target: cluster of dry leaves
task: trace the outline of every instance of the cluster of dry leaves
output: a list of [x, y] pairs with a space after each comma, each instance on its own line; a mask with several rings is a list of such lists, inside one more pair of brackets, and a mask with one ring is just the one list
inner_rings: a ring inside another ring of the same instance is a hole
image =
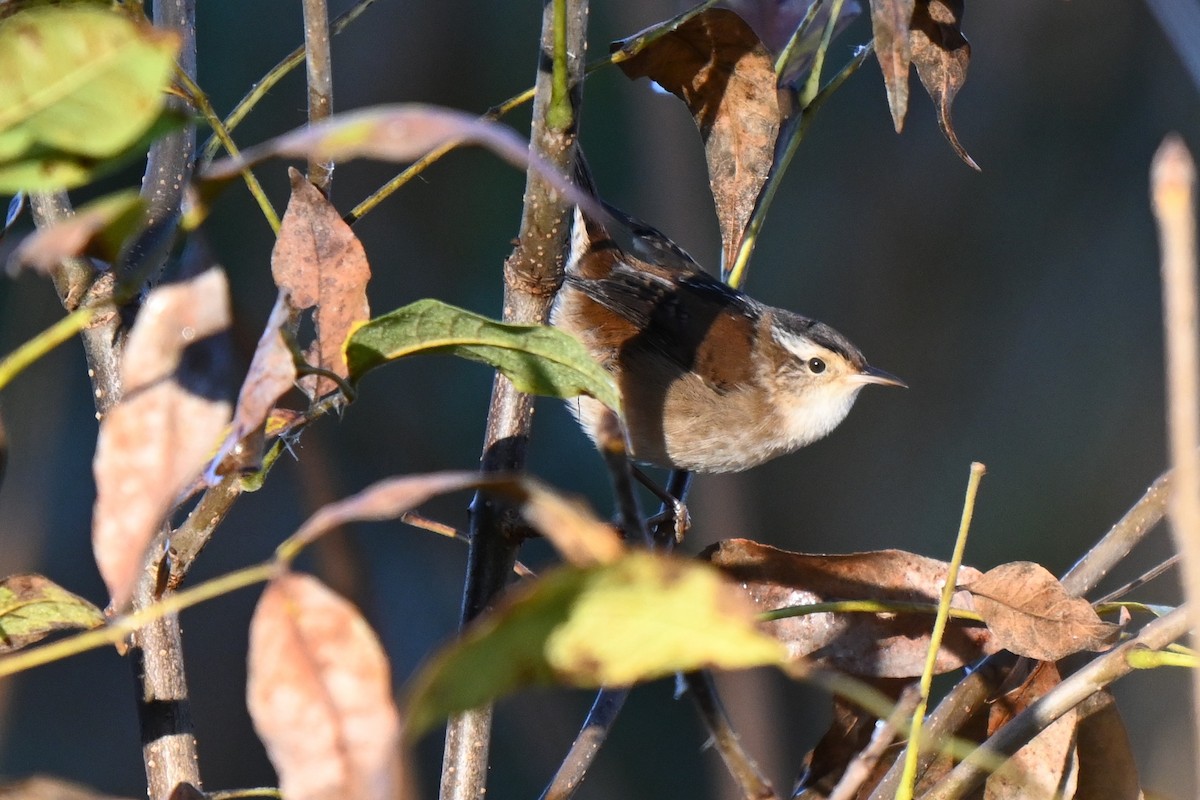
[[[950, 565], [897, 550], [836, 556], [789, 553], [747, 540], [726, 540], [695, 561], [628, 550], [614, 530], [585, 509], [531, 479], [448, 473], [387, 480], [321, 510], [280, 546], [273, 574], [251, 622], [247, 702], [288, 798], [382, 798], [404, 793], [403, 745], [449, 715], [533, 683], [602, 686], [634, 683], [682, 671], [774, 665], [804, 679], [823, 669], [855, 676], [893, 699], [924, 670], [934, 613]], [[95, 460], [94, 551], [115, 614], [127, 610], [146, 567], [157, 568], [168, 553], [171, 513], [199, 490], [269, 470], [267, 453], [331, 407], [349, 402], [364, 371], [418, 352], [448, 352], [493, 364], [524, 390], [564, 397], [586, 392], [618, 406], [610, 381], [567, 336], [536, 327], [506, 326], [429, 301], [370, 321], [366, 293], [370, 272], [364, 249], [327, 199], [293, 169], [292, 193], [271, 261], [279, 294], [234, 404], [224, 398], [220, 374], [227, 369], [228, 286], [218, 265], [202, 263], [187, 278], [149, 292], [130, 334], [122, 368], [123, 398], [102, 420]], [[312, 577], [290, 571], [291, 558], [324, 531], [353, 520], [395, 519], [437, 494], [478, 488], [506, 496], [557, 549], [567, 564], [521, 584], [415, 676], [399, 708], [386, 655], [359, 611]], [[818, 95], [796, 88], [825, 57], [824, 29], [840, 30], [846, 19], [785, 19], [760, 4], [740, 2], [680, 18], [614, 45], [615, 60], [630, 77], [648, 76], [688, 103], [704, 140], [728, 266], [736, 262], [783, 154]], [[1062, 659], [1111, 646], [1121, 632], [1036, 563], [1013, 563], [984, 572], [962, 568], [949, 627], [936, 652], [935, 671], [955, 671], [1002, 649], [1026, 660], [960, 738], [980, 742], [1059, 683]], [[1109, 696], [1101, 692], [1045, 730], [987, 783], [987, 797], [1138, 797], [1127, 736]], [[965, 77], [969, 50], [960, 30], [962, 0], [871, 0], [870, 10], [887, 96], [898, 129], [906, 109], [909, 64], [913, 64], [937, 106], [942, 130], [967, 163], [950, 124], [950, 106]], [[279, 138], [244, 159], [214, 166], [208, 178], [225, 181], [249, 163], [274, 155], [305, 155], [332, 161], [364, 154], [404, 160], [449, 140], [472, 139], [518, 161], [529, 159], [500, 129], [437, 109], [392, 107]], [[100, 610], [39, 576], [17, 576], [0, 583], [0, 652], [12, 654], [56, 630], [103, 626]], [[834, 724], [809, 757], [803, 797], [828, 797], [870, 741], [882, 709], [838, 698]], [[30, 237], [15, 258], [38, 267], [93, 249], [129, 212], [119, 204]], [[899, 752], [886, 740], [848, 795], [867, 798]], [[934, 783], [962, 752], [934, 742], [939, 755], [919, 776], [918, 790]], [[311, 309], [316, 335], [306, 349], [295, 340], [299, 317]], [[276, 407], [297, 383], [310, 400], [302, 412]]]

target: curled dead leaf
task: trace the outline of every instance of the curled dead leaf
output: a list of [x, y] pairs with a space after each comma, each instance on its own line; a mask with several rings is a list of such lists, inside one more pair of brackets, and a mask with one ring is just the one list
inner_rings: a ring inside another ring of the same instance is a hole
[[[785, 551], [740, 538], [718, 542], [701, 554], [740, 583], [759, 612], [836, 600], [865, 600], [936, 605], [948, 572], [947, 563], [897, 550], [840, 555], [809, 555]], [[765, 629], [785, 644], [792, 659], [802, 656], [857, 675], [885, 678], [915, 677], [922, 673], [933, 624], [933, 613], [815, 613], [766, 622]], [[937, 657], [936, 672], [959, 668], [996, 649], [988, 630], [976, 625], [951, 620]], [[963, 608], [967, 600], [965, 591], [955, 595], [954, 607]], [[979, 576], [978, 571], [964, 566], [959, 575]]]
[[277, 400], [291, 388], [298, 376], [291, 350], [283, 336], [283, 330], [292, 316], [292, 309], [284, 293], [280, 292], [258, 343], [246, 376], [240, 389], [230, 431], [213, 460], [208, 475], [209, 484], [215, 483], [220, 475], [228, 471], [222, 466], [228, 456], [236, 456], [239, 470], [252, 472], [257, 470], [262, 461], [261, 444], [254, 453], [237, 452], [246, 444], [247, 437], [263, 428]]
[[[752, 28], [737, 14], [726, 9], [713, 8], [701, 13], [618, 65], [630, 79], [647, 77], [686, 102], [704, 141], [711, 188], [722, 233], [725, 264], [732, 264], [756, 201], [773, 163], [775, 145], [783, 115], [778, 96], [774, 59]], [[619, 49], [623, 43], [615, 42], [612, 49]]]
[[913, 11], [912, 24], [909, 36], [912, 62], [915, 66], [919, 77], [936, 107], [939, 128], [958, 156], [969, 166], [978, 171], [980, 167], [960, 143], [952, 123], [951, 108], [954, 98], [965, 82], [970, 59], [970, 45], [961, 31], [964, 0], [918, 0]]
[[971, 602], [995, 637], [997, 645], [1014, 653], [1043, 661], [1055, 661], [1079, 651], [1105, 649], [1119, 633], [1118, 626], [1102, 621], [1086, 600], [1068, 595], [1058, 580], [1042, 566], [1032, 562], [1010, 562], [996, 567], [979, 577], [961, 580], [961, 586], [971, 593]]
[[[344, 378], [349, 375], [342, 346], [351, 331], [370, 317], [366, 291], [371, 272], [363, 247], [341, 216], [319, 190], [294, 168], [289, 168], [292, 192], [272, 255], [272, 275], [277, 285], [296, 310], [313, 309], [316, 338], [306, 355], [309, 363]], [[302, 379], [302, 385], [313, 399], [334, 390], [337, 385], [327, 377]]]

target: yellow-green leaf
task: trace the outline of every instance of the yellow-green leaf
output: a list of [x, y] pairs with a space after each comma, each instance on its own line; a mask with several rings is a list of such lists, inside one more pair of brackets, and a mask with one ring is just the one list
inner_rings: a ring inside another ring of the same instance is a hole
[[12, 651], [36, 642], [52, 632], [65, 629], [89, 629], [103, 624], [104, 616], [96, 606], [58, 586], [40, 575], [16, 575], [0, 581], [0, 653]]
[[582, 394], [590, 395], [611, 408], [620, 410], [619, 396], [611, 376], [594, 361], [580, 342], [565, 332], [548, 326], [507, 324], [431, 299], [424, 299], [374, 319], [357, 328], [348, 338], [344, 347], [351, 380], [357, 382], [369, 369], [407, 356], [426, 354], [448, 354], [486, 363], [501, 371], [520, 391], [565, 399]]
[[25, 187], [37, 163], [43, 163], [47, 173], [36, 184], [73, 185], [87, 179], [96, 160], [118, 156], [138, 140], [161, 115], [179, 44], [178, 36], [137, 22], [117, 12], [89, 5], [35, 6], [0, 19], [0, 134], [0, 192]]
[[683, 671], [705, 668], [737, 669], [786, 663], [784, 647], [756, 627], [753, 611], [731, 582], [707, 565], [638, 551], [610, 564], [589, 568], [565, 567], [549, 572], [516, 592], [492, 612], [479, 619], [460, 640], [440, 652], [414, 679], [408, 701], [409, 732], [417, 736], [448, 714], [480, 705], [526, 685], [553, 683], [582, 687], [626, 685]]

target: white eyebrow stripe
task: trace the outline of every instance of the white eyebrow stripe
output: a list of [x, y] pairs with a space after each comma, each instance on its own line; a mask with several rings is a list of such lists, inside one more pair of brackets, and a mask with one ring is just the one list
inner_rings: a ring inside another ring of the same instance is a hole
[[830, 351], [823, 346], [818, 344], [808, 337], [796, 334], [782, 328], [778, 325], [772, 324], [772, 330], [778, 342], [786, 349], [798, 358], [804, 360], [816, 356], [827, 355]]

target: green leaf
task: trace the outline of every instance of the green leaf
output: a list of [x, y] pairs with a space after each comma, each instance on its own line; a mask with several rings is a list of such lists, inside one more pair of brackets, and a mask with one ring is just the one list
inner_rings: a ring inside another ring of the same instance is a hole
[[551, 571], [517, 591], [497, 608], [479, 619], [460, 640], [442, 650], [412, 681], [407, 716], [410, 734], [419, 735], [450, 713], [472, 708], [527, 685], [558, 683], [579, 687], [619, 686], [701, 668], [737, 669], [786, 663], [787, 657], [782, 644], [756, 628], [752, 607], [719, 572], [705, 564], [636, 551], [613, 563], [591, 568], [566, 567]]
[[[34, 187], [17, 181], [29, 182], [33, 164], [43, 163], [44, 175], [33, 172], [37, 187], [76, 185], [88, 178], [96, 162], [124, 153], [161, 116], [179, 45], [178, 36], [134, 21], [120, 13], [88, 5], [34, 6], [0, 20], [0, 102], [0, 191]], [[11, 167], [15, 175], [5, 175]]]
[[592, 396], [612, 409], [620, 409], [619, 395], [610, 375], [592, 359], [582, 344], [568, 333], [547, 326], [505, 324], [432, 299], [424, 299], [369, 321], [352, 332], [344, 346], [351, 381], [356, 383], [369, 369], [407, 356], [423, 354], [449, 354], [489, 364], [499, 370], [523, 392], [566, 399], [581, 394]]
[[36, 642], [52, 632], [65, 629], [89, 629], [104, 624], [104, 616], [96, 606], [58, 586], [40, 575], [19, 575], [0, 580], [0, 653], [12, 651]]

